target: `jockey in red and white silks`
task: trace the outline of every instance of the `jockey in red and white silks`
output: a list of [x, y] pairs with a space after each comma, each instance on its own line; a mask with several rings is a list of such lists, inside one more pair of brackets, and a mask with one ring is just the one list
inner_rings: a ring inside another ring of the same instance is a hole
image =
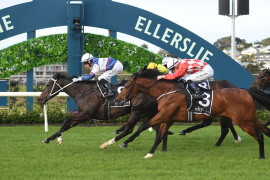
[[205, 62], [201, 61], [197, 59], [182, 59], [184, 60], [180, 60], [175, 66], [174, 64], [174, 73], [172, 74], [168, 74], [164, 76], [164, 79], [175, 79], [179, 77], [181, 77], [187, 81], [190, 80], [195, 82], [205, 80], [212, 77], [214, 75], [214, 71], [210, 65]]

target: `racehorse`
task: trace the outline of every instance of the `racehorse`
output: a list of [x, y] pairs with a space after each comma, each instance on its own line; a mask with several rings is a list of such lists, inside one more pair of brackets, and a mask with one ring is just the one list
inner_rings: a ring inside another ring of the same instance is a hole
[[[221, 127], [221, 134], [218, 140], [215, 145], [218, 146], [220, 146], [223, 141], [228, 133], [230, 128], [236, 143], [240, 142], [241, 140], [240, 136], [238, 136], [233, 126], [232, 122], [229, 118], [225, 117], [220, 117], [220, 122], [219, 120]], [[235, 85], [230, 82], [226, 80], [219, 80], [217, 81], [212, 81], [209, 83], [212, 90], [215, 90], [225, 88], [232, 88], [236, 87]], [[186, 131], [186, 132], [190, 132], [197, 129], [205, 127], [206, 125], [210, 125], [212, 120], [213, 119], [207, 119], [203, 121], [203, 123], [193, 127], [191, 127], [183, 131], [182, 132], [182, 133]], [[136, 132], [135, 134], [131, 136], [121, 144], [120, 143], [120, 147], [126, 148], [130, 142], [132, 142], [138, 135]], [[110, 142], [114, 142], [114, 139], [107, 141], [100, 146], [102, 148], [106, 148], [107, 146], [113, 144]], [[125, 125], [118, 129], [113, 133], [117, 133], [122, 131], [125, 127]], [[136, 123], [135, 121], [134, 125], [134, 127]]]
[[[165, 134], [174, 121], [186, 121], [187, 113], [187, 104], [185, 96], [183, 93], [179, 92], [179, 87], [178, 83], [166, 80], [156, 80], [157, 76], [161, 74], [156, 70], [150, 70], [142, 69], [133, 75], [129, 81], [125, 85], [123, 89], [116, 99], [115, 101], [120, 104], [126, 101], [134, 98], [141, 92], [143, 92], [158, 100], [158, 114], [154, 116], [151, 120], [143, 123], [138, 129], [137, 134], [152, 126], [161, 125], [158, 136], [156, 136], [155, 142], [149, 153], [143, 158], [148, 158], [152, 157], [157, 147]], [[249, 90], [234, 88], [225, 88], [219, 90], [213, 91], [213, 98], [211, 114], [208, 116], [204, 114], [195, 114], [195, 119], [200, 120], [223, 116], [230, 118], [230, 119], [247, 133], [256, 139], [259, 145], [259, 159], [265, 159], [263, 134], [270, 136], [270, 129], [262, 125], [262, 124], [257, 118], [256, 109], [254, 100], [269, 110], [270, 108], [270, 96], [258, 90]]]

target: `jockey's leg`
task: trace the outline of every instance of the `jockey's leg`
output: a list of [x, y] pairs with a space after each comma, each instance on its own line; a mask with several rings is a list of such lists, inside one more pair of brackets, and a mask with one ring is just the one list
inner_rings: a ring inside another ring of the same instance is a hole
[[202, 99], [203, 98], [201, 92], [199, 88], [196, 84], [197, 83], [190, 81], [192, 80], [188, 80], [187, 82], [189, 86], [195, 93], [193, 96], [194, 99]]

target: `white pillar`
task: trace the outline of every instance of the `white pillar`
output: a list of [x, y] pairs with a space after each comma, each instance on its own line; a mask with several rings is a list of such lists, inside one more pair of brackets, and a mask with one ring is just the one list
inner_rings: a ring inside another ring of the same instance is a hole
[[235, 60], [235, 0], [232, 0], [232, 13], [231, 17], [232, 21], [231, 20], [232, 25], [232, 29], [231, 42], [231, 58]]
[[48, 132], [48, 124], [47, 111], [47, 102], [44, 106], [44, 122], [45, 132]]

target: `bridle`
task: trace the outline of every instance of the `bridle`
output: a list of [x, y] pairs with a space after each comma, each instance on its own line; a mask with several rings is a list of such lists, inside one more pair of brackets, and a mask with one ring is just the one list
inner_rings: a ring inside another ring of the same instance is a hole
[[[135, 85], [141, 87], [143, 86], [137, 84], [136, 82], [137, 78], [137, 76], [135, 76], [134, 80], [127, 80], [130, 81], [132, 84], [132, 86], [128, 93], [124, 98], [123, 101], [124, 103], [129, 101], [133, 99], [138, 96], [139, 93], [131, 97], [129, 97], [135, 86]], [[143, 90], [143, 92], [145, 92], [155, 85], [158, 81], [157, 79], [155, 82], [154, 82]], [[123, 94], [122, 91], [120, 94], [124, 95]]]
[[[61, 86], [58, 82], [57, 84], [57, 79], [51, 78], [49, 79], [52, 80], [54, 82], [53, 85], [52, 90], [51, 88], [50, 94], [47, 95], [45, 99], [46, 101], [50, 99], [56, 95], [61, 91], [63, 92], [64, 89], [74, 83], [73, 81], [70, 83], [62, 87]], [[53, 91], [56, 84], [60, 89], [54, 92]]]

